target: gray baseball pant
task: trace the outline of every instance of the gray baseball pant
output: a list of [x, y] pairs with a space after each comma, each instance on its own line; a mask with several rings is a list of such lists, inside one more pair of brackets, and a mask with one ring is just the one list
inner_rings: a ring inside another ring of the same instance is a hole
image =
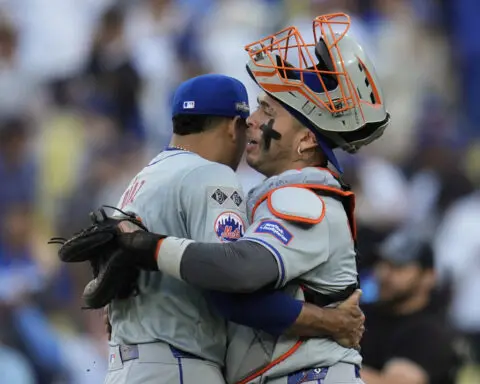
[[110, 347], [108, 372], [104, 384], [225, 384], [221, 369], [217, 364], [197, 357], [177, 349], [164, 342]]
[[262, 383], [269, 384], [330, 384], [364, 384], [360, 377], [360, 368], [354, 365], [345, 363], [338, 363], [329, 367], [314, 368], [302, 370], [283, 377], [277, 378], [267, 379]]

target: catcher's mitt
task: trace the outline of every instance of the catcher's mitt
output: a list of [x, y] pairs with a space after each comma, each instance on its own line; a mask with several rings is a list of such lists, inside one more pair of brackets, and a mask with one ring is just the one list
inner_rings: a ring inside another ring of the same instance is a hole
[[[136, 266], [131, 252], [120, 246], [118, 240], [119, 234], [147, 230], [139, 218], [132, 213], [126, 213], [119, 210], [123, 215], [115, 217], [106, 215], [104, 208], [100, 209], [90, 214], [92, 225], [76, 234], [69, 239], [55, 237], [50, 240], [49, 244], [61, 244], [58, 254], [61, 261], [71, 263], [89, 261], [91, 266], [94, 279], [88, 283], [84, 291], [83, 298], [86, 304], [86, 308], [99, 309], [110, 303], [114, 299], [125, 299], [136, 294], [138, 290], [137, 283], [140, 270]], [[117, 208], [104, 206], [117, 210]]]

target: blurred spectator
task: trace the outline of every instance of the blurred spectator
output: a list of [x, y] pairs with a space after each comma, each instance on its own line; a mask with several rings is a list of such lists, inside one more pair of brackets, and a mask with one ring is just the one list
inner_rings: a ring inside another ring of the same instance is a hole
[[2, 372], [2, 379], [5, 383], [18, 384], [35, 384], [35, 376], [28, 362], [21, 354], [14, 350], [0, 344], [0, 372]]
[[202, 47], [202, 51], [208, 66], [216, 73], [222, 73], [237, 78], [246, 85], [252, 111], [255, 107], [259, 89], [248, 74], [245, 67], [247, 59], [244, 49], [245, 45], [249, 44], [271, 33], [277, 32], [274, 28], [278, 22], [278, 11], [272, 11], [271, 6], [275, 7], [275, 3], [271, 4], [255, 0], [245, 0], [241, 2], [234, 0], [216, 0], [216, 6], [212, 11], [203, 21], [200, 32]]
[[355, 160], [353, 167], [356, 172], [355, 179], [351, 181], [357, 196], [357, 204], [356, 213], [358, 221], [362, 224], [373, 228], [379, 228], [383, 231], [391, 230], [405, 221], [409, 214], [408, 188], [407, 181], [400, 166], [385, 159], [379, 156], [366, 156], [360, 155]]
[[449, 315], [454, 327], [465, 336], [470, 345], [474, 360], [480, 365], [480, 306], [478, 302], [480, 295], [480, 226], [479, 222], [480, 212], [480, 193], [478, 191], [458, 201], [448, 210], [435, 238], [436, 261], [441, 283], [449, 287], [452, 294]]
[[100, 13], [108, 6], [116, 0], [51, 0], [47, 2], [43, 0], [0, 0], [0, 7], [5, 9], [18, 31], [20, 40], [19, 51], [21, 64], [26, 71], [42, 81], [71, 76], [80, 70], [85, 60], [87, 55], [93, 27]]
[[444, 22], [448, 32], [453, 52], [452, 58], [455, 68], [458, 73], [459, 90], [458, 95], [460, 100], [459, 105], [461, 109], [461, 121], [462, 125], [459, 128], [463, 133], [478, 139], [480, 135], [479, 123], [480, 119], [480, 110], [478, 107], [480, 100], [480, 67], [477, 65], [480, 60], [480, 42], [477, 37], [480, 33], [480, 26], [476, 17], [480, 11], [480, 3], [475, 0], [443, 0], [439, 2], [443, 6], [444, 16]]
[[473, 186], [471, 182], [462, 171], [462, 163], [461, 159], [464, 153], [464, 148], [453, 140], [441, 138], [440, 128], [436, 133], [428, 135], [413, 152], [413, 157], [403, 166], [409, 184], [408, 189], [409, 208], [408, 213], [408, 222], [421, 230], [426, 236], [430, 237], [434, 235], [441, 220], [447, 210], [459, 199], [473, 192]]
[[38, 79], [34, 78], [22, 64], [19, 55], [19, 36], [13, 25], [9, 23], [7, 19], [2, 18], [0, 13], [0, 118], [8, 118], [14, 115], [28, 114], [33, 111], [35, 104], [39, 102], [39, 96]]
[[86, 102], [93, 107], [101, 109], [104, 113], [111, 116], [122, 132], [138, 139], [143, 137], [143, 130], [138, 102], [138, 97], [141, 90], [141, 83], [137, 72], [133, 65], [132, 58], [125, 40], [124, 25], [124, 14], [120, 8], [115, 7], [108, 10], [102, 17], [95, 35], [89, 58], [87, 62], [85, 75], [91, 86]]
[[63, 215], [62, 210], [65, 201], [71, 194], [77, 183], [82, 162], [84, 158], [87, 144], [90, 144], [88, 140], [95, 141], [101, 135], [100, 130], [96, 124], [89, 125], [92, 120], [88, 118], [87, 111], [76, 104], [78, 84], [69, 80], [63, 80], [51, 84], [51, 99], [52, 104], [40, 122], [38, 130], [40, 134], [36, 138], [37, 167], [39, 168], [38, 183], [38, 198], [36, 202], [36, 213], [41, 221], [41, 225], [45, 233], [51, 233], [59, 219]]
[[34, 255], [34, 250], [31, 243], [33, 227], [31, 211], [29, 207], [24, 205], [11, 205], [5, 215], [0, 242], [0, 305], [4, 310], [3, 316], [7, 317], [11, 327], [9, 334], [4, 334], [2, 338], [24, 354], [29, 361], [35, 373], [37, 384], [49, 384], [64, 376], [64, 367], [59, 348], [57, 337], [43, 312], [36, 301], [40, 298], [48, 283], [42, 270]]
[[375, 269], [379, 290], [379, 302], [372, 304], [365, 304], [363, 308], [366, 318], [366, 332], [361, 343], [363, 359], [362, 379], [369, 384], [399, 383], [404, 384], [455, 384], [455, 377], [460, 366], [460, 360], [453, 347], [454, 338], [444, 319], [444, 301], [442, 297], [437, 297], [433, 253], [430, 244], [423, 240], [411, 229], [397, 232], [388, 237], [381, 245], [378, 252], [379, 259], [376, 264]]
[[138, 70], [144, 84], [141, 96], [142, 117], [144, 117], [148, 149], [155, 155], [169, 142], [171, 135], [170, 101], [175, 88], [183, 79], [211, 71], [205, 61], [201, 51], [204, 44], [198, 30], [209, 7], [210, 0], [186, 0], [181, 2], [172, 0], [142, 0], [132, 4], [127, 8], [125, 32], [129, 47], [133, 55], [135, 66]]
[[0, 121], [0, 225], [7, 207], [16, 203], [33, 204], [36, 194], [36, 183], [37, 171], [33, 154], [29, 151], [31, 138], [30, 129], [26, 121], [21, 118], [11, 118], [11, 119]]

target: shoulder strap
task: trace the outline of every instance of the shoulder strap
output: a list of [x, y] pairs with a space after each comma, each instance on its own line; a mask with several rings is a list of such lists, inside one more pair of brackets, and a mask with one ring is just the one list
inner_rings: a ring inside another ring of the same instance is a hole
[[356, 242], [357, 238], [356, 223], [354, 211], [355, 209], [355, 197], [354, 193], [349, 190], [326, 186], [319, 185], [317, 186], [309, 186], [313, 191], [319, 195], [326, 196], [334, 198], [338, 200], [342, 203], [347, 215], [352, 235], [354, 242]]
[[[355, 195], [351, 190], [349, 185], [345, 184], [340, 178], [337, 178], [342, 188], [337, 188], [326, 186], [319, 185], [312, 189], [318, 194], [324, 196], [328, 196], [337, 199], [342, 202], [342, 204], [346, 212], [354, 244], [356, 261], [357, 273], [358, 273], [360, 264], [357, 239], [357, 232], [355, 216]], [[360, 286], [360, 282], [359, 275], [357, 275], [357, 288], [361, 287]]]

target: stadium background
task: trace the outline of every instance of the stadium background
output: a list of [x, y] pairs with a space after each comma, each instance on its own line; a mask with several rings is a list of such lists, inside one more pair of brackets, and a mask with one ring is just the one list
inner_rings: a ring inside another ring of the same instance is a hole
[[[184, 79], [210, 71], [234, 76], [247, 83], [253, 108], [257, 90], [246, 74], [244, 45], [292, 23], [307, 32], [315, 15], [332, 11], [348, 11], [352, 16], [354, 30], [372, 54], [383, 83], [393, 122], [382, 139], [355, 157], [341, 155], [347, 178], [358, 195], [358, 219], [362, 236], [362, 249], [367, 261], [364, 272], [365, 301], [375, 300], [375, 284], [368, 274], [368, 255], [376, 242], [396, 227], [407, 227], [433, 241], [441, 285], [445, 293], [445, 308], [459, 334], [480, 335], [480, 195], [478, 191], [480, 178], [480, 26], [476, 19], [480, 13], [478, 0], [86, 0], [0, 0], [0, 263], [0, 383], [8, 377], [24, 377], [23, 383], [100, 383], [105, 372], [107, 346], [100, 313], [81, 310], [80, 295], [89, 276], [88, 266], [60, 266], [53, 249], [45, 244], [50, 235], [69, 235], [87, 223], [87, 213], [101, 204], [115, 204], [131, 177], [170, 140], [169, 104], [174, 88]], [[458, 346], [467, 359], [459, 382], [468, 384], [480, 383], [465, 338], [459, 337]], [[243, 164], [238, 171], [246, 191], [262, 178]]]

